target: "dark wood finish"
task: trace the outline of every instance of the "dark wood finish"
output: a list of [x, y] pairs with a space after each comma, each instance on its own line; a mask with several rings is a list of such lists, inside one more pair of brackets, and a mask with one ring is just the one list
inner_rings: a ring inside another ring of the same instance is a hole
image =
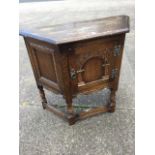
[[43, 109], [46, 109], [47, 103], [47, 102], [43, 88], [43, 86], [38, 86], [39, 91], [41, 99], [42, 99], [42, 105]]
[[[24, 38], [25, 42], [28, 52], [33, 71], [40, 94], [42, 100], [42, 104], [43, 108], [49, 110], [63, 118], [68, 121], [70, 125], [74, 124], [78, 120], [98, 114], [105, 112], [115, 112], [115, 94], [118, 88], [118, 85], [122, 58], [124, 42], [125, 37], [125, 33], [129, 32], [129, 16], [116, 16], [102, 19], [98, 19], [89, 21], [85, 21], [60, 25], [44, 27], [45, 28], [41, 27], [35, 30], [30, 30], [30, 32], [21, 29], [20, 33]], [[91, 109], [80, 113], [76, 113], [72, 104], [72, 100], [76, 95], [81, 94], [88, 94], [95, 91], [99, 90], [104, 88], [109, 88], [111, 91], [110, 101], [107, 106], [97, 107]], [[65, 113], [55, 108], [47, 103], [45, 95], [43, 88], [53, 91], [55, 93], [62, 94], [67, 104]]]

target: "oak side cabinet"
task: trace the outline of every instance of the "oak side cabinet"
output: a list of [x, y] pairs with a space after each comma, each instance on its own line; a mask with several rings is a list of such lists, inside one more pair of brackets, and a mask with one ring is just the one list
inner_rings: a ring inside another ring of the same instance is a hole
[[[43, 108], [51, 111], [69, 122], [70, 125], [74, 124], [76, 121], [104, 112], [115, 112], [115, 94], [118, 88], [119, 77], [122, 57], [125, 35], [129, 30], [129, 17], [124, 15], [121, 16], [116, 16], [99, 19], [71, 23], [60, 25], [41, 27], [38, 29], [32, 30], [20, 29], [20, 35], [24, 37], [24, 39], [36, 81], [37, 86], [39, 90], [42, 101]], [[111, 91], [109, 103], [105, 106], [94, 107], [94, 108], [84, 111], [78, 113], [74, 111], [74, 107], [71, 100], [79, 94], [88, 94], [105, 88], [107, 88]], [[66, 102], [66, 112], [62, 111], [48, 104], [44, 92], [44, 88], [49, 90], [55, 93], [62, 94]]]

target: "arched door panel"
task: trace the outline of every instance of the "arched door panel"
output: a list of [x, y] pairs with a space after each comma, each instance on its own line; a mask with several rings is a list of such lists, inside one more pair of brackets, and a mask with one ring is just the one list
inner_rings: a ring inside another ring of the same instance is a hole
[[92, 40], [79, 43], [76, 43], [74, 47], [72, 55], [69, 56], [69, 61], [72, 83], [71, 81], [73, 92], [76, 93], [76, 92], [81, 93], [85, 92], [88, 90], [90, 91], [99, 89], [99, 87], [103, 87], [110, 79], [111, 74], [114, 64], [115, 66], [114, 55], [114, 50], [117, 44], [118, 45], [119, 45], [119, 41], [117, 37], [115, 38], [116, 37], [110, 38], [111, 37], [107, 38], [95, 40]]

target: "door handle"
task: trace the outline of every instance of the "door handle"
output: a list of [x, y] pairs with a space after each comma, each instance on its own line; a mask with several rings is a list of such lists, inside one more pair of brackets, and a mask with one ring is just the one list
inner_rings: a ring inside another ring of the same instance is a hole
[[81, 73], [85, 71], [84, 69], [80, 69], [76, 71], [75, 70], [74, 68], [71, 68], [70, 75], [72, 80], [75, 80], [77, 76], [77, 74]]
[[80, 69], [76, 71], [77, 74], [80, 73], [84, 72], [86, 70], [82, 69]]

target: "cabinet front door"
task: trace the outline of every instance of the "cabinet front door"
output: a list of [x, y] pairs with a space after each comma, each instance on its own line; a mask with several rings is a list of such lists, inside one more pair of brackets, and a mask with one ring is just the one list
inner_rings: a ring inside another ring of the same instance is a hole
[[73, 47], [74, 49], [73, 53], [69, 55], [70, 74], [71, 78], [72, 91], [74, 94], [79, 93], [84, 93], [86, 94], [93, 91], [104, 88], [105, 87], [110, 87], [110, 84], [111, 86], [113, 81], [112, 79], [113, 77], [112, 73], [116, 63], [115, 60], [115, 54], [118, 54], [119, 50], [121, 51], [121, 47], [120, 36], [115, 36], [113, 37], [101, 38], [99, 39], [80, 42], [79, 43], [75, 43]]

